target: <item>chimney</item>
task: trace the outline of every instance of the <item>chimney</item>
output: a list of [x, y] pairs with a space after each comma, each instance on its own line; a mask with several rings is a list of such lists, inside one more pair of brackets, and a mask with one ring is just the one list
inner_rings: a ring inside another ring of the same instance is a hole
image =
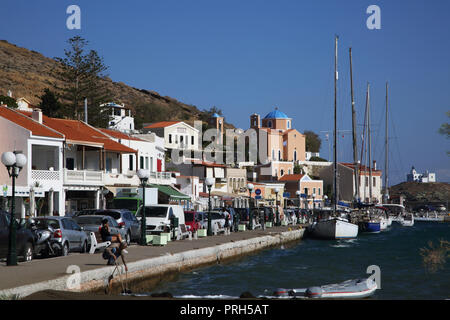
[[42, 111], [38, 109], [36, 109], [32, 111], [32, 119], [40, 123], [41, 125], [42, 123]]
[[373, 170], [377, 170], [376, 165], [376, 160], [373, 160]]

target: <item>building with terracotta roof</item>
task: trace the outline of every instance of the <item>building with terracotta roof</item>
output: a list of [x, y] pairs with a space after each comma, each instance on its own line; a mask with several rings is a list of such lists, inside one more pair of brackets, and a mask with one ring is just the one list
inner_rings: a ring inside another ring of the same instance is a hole
[[[361, 201], [366, 202], [381, 203], [382, 199], [382, 170], [377, 169], [375, 160], [371, 168], [360, 164], [359, 175], [359, 193]], [[354, 181], [355, 172], [353, 163], [338, 163], [337, 169], [338, 173], [338, 199], [341, 201], [352, 202], [356, 193], [356, 189]], [[323, 179], [325, 189], [333, 190], [334, 172], [333, 164], [320, 169], [319, 174], [320, 178]], [[370, 169], [372, 172], [372, 180], [370, 181]], [[370, 192], [372, 192], [372, 197], [370, 197]]]
[[122, 155], [132, 155], [137, 167], [137, 150], [117, 142], [104, 132], [81, 121], [47, 117], [37, 110], [32, 112], [18, 111], [22, 115], [34, 119], [38, 123], [64, 136], [64, 146], [62, 150], [63, 165], [61, 167], [61, 174], [63, 178], [64, 192], [63, 198], [66, 205], [66, 211], [70, 212], [87, 208], [99, 208], [106, 206], [103, 190], [107, 187], [122, 185], [127, 186], [138, 185], [135, 171], [130, 171], [122, 165]]
[[[250, 127], [257, 131], [259, 149], [264, 151], [268, 161], [271, 163], [267, 172], [267, 165], [262, 165], [262, 168], [266, 168], [262, 174], [264, 180], [276, 180], [285, 174], [289, 174], [293, 172], [293, 165], [299, 161], [305, 161], [305, 135], [293, 128], [292, 119], [284, 113], [277, 108], [268, 114], [261, 120], [259, 114], [252, 114], [250, 117]], [[268, 175], [273, 177], [268, 179]]]
[[196, 151], [202, 148], [199, 145], [199, 130], [181, 121], [163, 121], [151, 124], [145, 124], [143, 128], [144, 133], [153, 132], [158, 136], [164, 138], [165, 144], [165, 149], [171, 149], [190, 150]]
[[323, 195], [324, 197], [323, 188], [323, 180], [315, 180], [310, 177], [306, 174], [286, 174], [278, 180], [285, 183], [285, 191], [289, 193], [289, 197], [288, 198], [298, 205], [299, 198], [296, 191], [300, 191], [301, 195], [301, 203], [300, 201], [301, 208], [319, 208], [323, 206]]
[[[65, 135], [43, 124], [39, 121], [43, 116], [38, 112], [34, 112], [28, 116], [5, 106], [0, 106], [0, 154], [9, 151], [21, 151], [27, 158], [27, 164], [21, 171], [16, 181], [15, 194], [16, 198], [15, 209], [16, 218], [24, 218], [26, 214], [35, 214], [39, 212], [43, 214], [51, 214], [55, 213], [64, 214], [65, 210], [64, 199], [64, 178], [62, 170], [64, 165], [62, 156], [64, 148]], [[0, 171], [0, 183], [3, 191], [0, 195], [0, 202], [5, 210], [6, 199], [12, 196], [11, 178], [3, 167]], [[42, 206], [36, 206], [37, 199]]]
[[[149, 183], [156, 184], [170, 185], [175, 182], [170, 173], [165, 172], [165, 155], [164, 140], [153, 133], [147, 134], [128, 134], [116, 130], [97, 128], [103, 133], [108, 136], [113, 140], [137, 151], [137, 154], [121, 154], [122, 165], [127, 174], [130, 178], [128, 185], [136, 187], [140, 185], [139, 180], [135, 172], [140, 169], [148, 170], [150, 173]], [[116, 180], [114, 174], [107, 174], [104, 178], [113, 180], [108, 184], [113, 188], [108, 188], [116, 195], [117, 188], [127, 186], [122, 182]]]

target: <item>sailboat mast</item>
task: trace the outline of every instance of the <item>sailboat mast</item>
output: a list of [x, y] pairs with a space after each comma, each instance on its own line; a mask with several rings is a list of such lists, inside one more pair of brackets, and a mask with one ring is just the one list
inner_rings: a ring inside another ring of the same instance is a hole
[[384, 199], [384, 203], [388, 202], [389, 195], [388, 186], [388, 135], [388, 82], [386, 82], [386, 113], [385, 134], [385, 179], [384, 183], [385, 187]]
[[351, 91], [351, 95], [352, 117], [352, 125], [353, 147], [353, 152], [354, 172], [354, 176], [355, 190], [354, 197], [357, 202], [359, 198], [359, 168], [357, 160], [357, 146], [356, 123], [356, 117], [353, 86], [352, 59], [352, 49], [350, 46], [349, 50], [350, 64], [350, 73]]
[[333, 147], [334, 151], [334, 195], [333, 199], [334, 205], [334, 213], [336, 213], [337, 209], [338, 196], [337, 175], [337, 82], [338, 76], [337, 65], [338, 59], [337, 61], [338, 48], [337, 50], [338, 44], [338, 36], [335, 36], [335, 61], [334, 84], [334, 143]]
[[371, 149], [371, 134], [370, 115], [370, 85], [368, 84], [367, 92], [368, 102], [368, 155], [369, 175], [369, 203], [373, 202], [372, 201], [372, 168]]
[[364, 159], [364, 162], [362, 162], [364, 165], [364, 189], [363, 193], [364, 197], [364, 202], [366, 202], [367, 196], [367, 182], [366, 184], [367, 176], [367, 141], [366, 143], [367, 135], [367, 120], [368, 100], [368, 92], [366, 88], [366, 102], [364, 118], [363, 140], [363, 147], [361, 151], [361, 159]]

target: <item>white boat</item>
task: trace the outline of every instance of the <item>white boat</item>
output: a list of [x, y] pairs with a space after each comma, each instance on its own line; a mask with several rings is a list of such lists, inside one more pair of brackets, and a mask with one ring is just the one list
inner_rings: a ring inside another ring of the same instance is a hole
[[348, 280], [341, 283], [298, 289], [278, 289], [274, 292], [274, 296], [278, 297], [305, 298], [337, 299], [352, 298], [352, 299], [359, 298], [365, 298], [374, 294], [377, 287], [376, 282], [370, 278], [365, 279], [360, 279]]
[[444, 221], [444, 217], [442, 216], [440, 216], [436, 213], [434, 213], [431, 217], [428, 212], [425, 216], [415, 216], [414, 219], [415, 221], [426, 222], [442, 222]]
[[358, 233], [358, 225], [351, 223], [346, 219], [338, 217], [330, 217], [330, 218], [317, 221], [312, 224], [309, 228], [309, 233], [311, 237], [321, 239], [339, 240], [340, 239], [352, 239], [357, 237]]
[[388, 216], [387, 221], [387, 226], [390, 227], [391, 226], [393, 221], [391, 216]]
[[407, 214], [401, 217], [400, 224], [403, 226], [413, 226], [414, 224], [414, 216], [411, 214]]
[[380, 229], [381, 231], [385, 231], [387, 229], [388, 225], [388, 219], [387, 219], [383, 217], [381, 217], [380, 220]]

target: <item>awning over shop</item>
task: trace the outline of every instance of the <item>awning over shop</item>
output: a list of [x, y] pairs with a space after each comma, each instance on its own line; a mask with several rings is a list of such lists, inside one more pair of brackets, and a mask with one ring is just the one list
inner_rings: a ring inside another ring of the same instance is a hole
[[151, 188], [157, 188], [159, 192], [161, 192], [165, 194], [170, 198], [174, 200], [191, 200], [191, 197], [180, 192], [174, 188], [168, 185], [164, 185], [148, 184], [147, 186]]

